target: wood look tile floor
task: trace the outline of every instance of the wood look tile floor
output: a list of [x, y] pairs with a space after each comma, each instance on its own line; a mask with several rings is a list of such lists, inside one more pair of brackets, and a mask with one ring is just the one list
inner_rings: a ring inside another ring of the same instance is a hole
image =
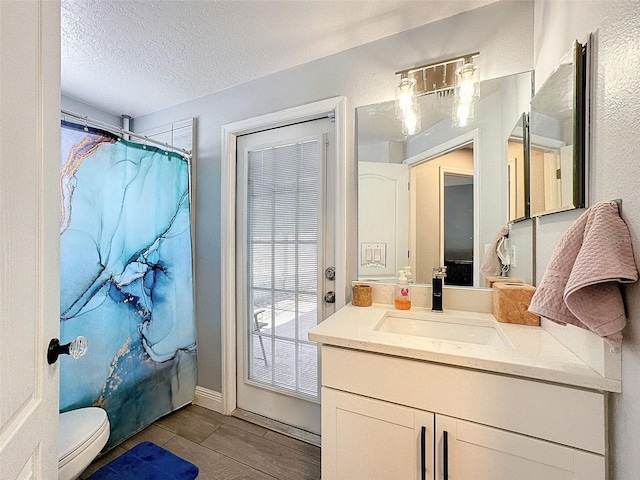
[[145, 441], [150, 441], [197, 465], [199, 469], [198, 480], [221, 480], [234, 479], [261, 480], [265, 479], [298, 480], [320, 480], [320, 448], [275, 432], [234, 417], [225, 416], [199, 406], [190, 405], [164, 417], [94, 461], [80, 477], [84, 480], [97, 470], [139, 443]]

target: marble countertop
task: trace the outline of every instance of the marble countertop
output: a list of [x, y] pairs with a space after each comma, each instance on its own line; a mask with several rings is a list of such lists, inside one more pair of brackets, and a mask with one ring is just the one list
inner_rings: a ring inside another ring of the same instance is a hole
[[[459, 341], [445, 340], [385, 331], [375, 329], [386, 319], [387, 312], [395, 315], [400, 312], [390, 305], [378, 304], [368, 307], [356, 307], [349, 304], [309, 331], [309, 339], [324, 344], [462, 367], [592, 389], [615, 392], [621, 392], [621, 381], [604, 377], [584, 362], [541, 327], [500, 323], [489, 313], [449, 310], [437, 315], [444, 322], [453, 321], [457, 318], [467, 318], [470, 323], [477, 322], [492, 325], [506, 337], [509, 345], [501, 346], [478, 345]], [[408, 313], [416, 317], [431, 313], [429, 308], [414, 307]]]

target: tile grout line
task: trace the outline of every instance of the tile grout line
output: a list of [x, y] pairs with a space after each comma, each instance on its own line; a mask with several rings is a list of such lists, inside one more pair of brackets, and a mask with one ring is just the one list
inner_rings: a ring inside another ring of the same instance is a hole
[[[260, 472], [270, 477], [280, 480], [280, 477], [276, 477], [270, 473], [263, 470], [262, 469], [238, 459], [230, 456], [213, 448], [207, 446], [200, 443], [201, 446], [211, 451], [221, 455], [238, 463]], [[310, 458], [320, 460], [319, 458], [307, 453], [279, 443], [275, 442], [264, 437], [264, 435], [257, 435], [251, 432], [246, 431], [225, 423], [226, 426], [234, 430], [244, 433], [252, 435], [258, 438], [263, 438], [266, 440], [279, 446], [303, 455]], [[215, 433], [214, 431], [207, 439]]]
[[[237, 464], [242, 465], [251, 469], [259, 472], [269, 477], [274, 479], [279, 480], [278, 478], [270, 474], [259, 469], [254, 466], [241, 461], [222, 452], [220, 452], [214, 449], [202, 444], [207, 439], [217, 431], [224, 423], [218, 425], [212, 433], [201, 442], [196, 442], [166, 428], [160, 427], [174, 434], [171, 438], [178, 437], [188, 442], [201, 447], [209, 451], [214, 452], [228, 459]], [[253, 434], [255, 437], [260, 437], [254, 434]]]
[[176, 435], [186, 440], [210, 451], [218, 454], [240, 465], [242, 465], [251, 469], [259, 472], [271, 478], [278, 480], [280, 480], [279, 477], [276, 477], [271, 474], [260, 469], [253, 465], [244, 462], [238, 459], [219, 451], [202, 444], [202, 443], [199, 444], [179, 435]]

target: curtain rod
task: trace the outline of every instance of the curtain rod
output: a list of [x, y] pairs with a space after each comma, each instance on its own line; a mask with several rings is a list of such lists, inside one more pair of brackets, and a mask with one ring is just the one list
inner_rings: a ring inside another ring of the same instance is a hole
[[68, 116], [82, 121], [86, 124], [91, 124], [117, 134], [121, 136], [126, 135], [140, 139], [146, 142], [155, 144], [160, 146], [166, 150], [172, 150], [183, 154], [190, 159], [192, 155], [191, 151], [149, 138], [147, 136], [140, 134], [93, 119], [61, 108], [61, 114], [64, 116]]

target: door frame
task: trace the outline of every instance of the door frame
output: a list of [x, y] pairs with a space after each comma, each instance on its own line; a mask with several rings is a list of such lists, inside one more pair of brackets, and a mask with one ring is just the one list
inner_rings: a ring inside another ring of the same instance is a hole
[[229, 415], [237, 408], [236, 387], [236, 279], [235, 270], [236, 248], [236, 140], [237, 136], [328, 116], [333, 117], [335, 121], [335, 145], [328, 147], [334, 149], [337, 165], [335, 177], [336, 192], [335, 207], [336, 231], [335, 268], [338, 273], [335, 280], [336, 310], [346, 303], [346, 233], [347, 229], [346, 220], [346, 97], [340, 96], [231, 123], [222, 126], [221, 205], [221, 324], [222, 384], [222, 414]]
[[[403, 163], [408, 165], [410, 169], [420, 164], [439, 157], [458, 149], [463, 146], [472, 143], [473, 147], [473, 165], [474, 187], [474, 276], [473, 285], [478, 287], [480, 278], [479, 271], [481, 258], [478, 252], [482, 252], [480, 242], [480, 213], [479, 208], [481, 195], [480, 178], [480, 156], [481, 158], [480, 145], [481, 133], [479, 128], [476, 128], [459, 135], [425, 151], [404, 160]], [[415, 250], [415, 238], [410, 238], [410, 248]]]
[[[471, 177], [473, 186], [475, 190], [475, 179], [473, 170], [463, 169], [444, 166], [440, 166], [439, 169], [439, 257], [440, 265], [444, 266], [445, 248], [444, 249], [445, 225], [444, 219], [445, 211], [445, 176], [449, 175], [467, 177]], [[474, 234], [474, 250], [473, 254], [474, 258], [478, 252], [475, 249], [475, 235], [477, 235], [478, 227], [476, 219], [478, 218], [475, 213], [476, 209], [476, 205], [474, 203], [474, 224], [473, 228]]]

